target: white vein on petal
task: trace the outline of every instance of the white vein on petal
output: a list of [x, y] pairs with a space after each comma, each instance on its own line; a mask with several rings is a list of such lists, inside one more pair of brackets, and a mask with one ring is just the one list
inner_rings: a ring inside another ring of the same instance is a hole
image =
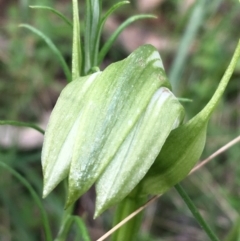
[[[78, 127], [80, 122], [81, 112], [78, 114], [64, 140], [57, 140], [57, 133], [53, 133], [55, 130], [55, 126], [57, 122], [59, 126], [66, 124], [64, 123], [58, 122], [57, 116], [64, 113], [59, 113], [59, 105], [64, 104], [61, 101], [56, 104], [56, 108], [53, 111], [52, 115], [52, 119], [50, 119], [49, 125], [46, 132], [42, 155], [42, 161], [44, 173], [44, 189], [43, 196], [45, 196], [62, 180], [67, 176], [69, 171], [72, 155], [73, 146], [75, 141]], [[88, 77], [84, 77], [85, 81], [83, 85], [81, 90], [79, 90], [79, 95], [86, 92], [93, 82], [101, 72], [96, 72]], [[60, 151], [57, 156], [52, 157], [52, 153], [56, 145], [61, 145]], [[63, 91], [63, 96], [65, 92], [71, 90], [71, 86], [67, 86]], [[78, 94], [77, 89], [74, 89], [73, 93], [75, 96]], [[67, 116], [71, 115], [71, 111], [67, 109]], [[75, 80], [74, 83], [70, 83], [69, 85], [74, 84], [80, 80]], [[60, 95], [59, 99], [62, 97]], [[68, 120], [69, 118], [64, 119]]]
[[159, 53], [157, 52], [159, 51], [155, 51], [147, 58], [147, 62], [149, 62], [155, 60], [153, 64], [154, 67], [158, 67], [163, 69], [164, 70], [163, 62], [162, 61]]
[[80, 113], [73, 125], [64, 142], [58, 156], [56, 161], [55, 161], [54, 165], [51, 170], [46, 170], [45, 177], [46, 175], [47, 182], [44, 188], [43, 196], [44, 195], [45, 196], [57, 185], [59, 181], [59, 177], [65, 178], [68, 174], [71, 161], [73, 148], [75, 141], [76, 136], [78, 127], [80, 122], [81, 114], [82, 113]]
[[[150, 116], [157, 121], [159, 117], [160, 125], [161, 127], [161, 116], [159, 116], [159, 111], [155, 111], [159, 109], [161, 114], [162, 110], [162, 106], [171, 96], [170, 103], [173, 98], [172, 94], [167, 88], [163, 87], [156, 91], [151, 100], [146, 110], [143, 114], [127, 137], [114, 158], [107, 168], [101, 176], [98, 181], [97, 186], [97, 212], [104, 208], [106, 201], [111, 203], [111, 199], [117, 199], [117, 193], [120, 187], [124, 185], [124, 187], [133, 185], [125, 182], [129, 177], [128, 170], [132, 170], [136, 168], [136, 164], [142, 161], [139, 159], [143, 152], [141, 150], [134, 154], [132, 158], [133, 152], [138, 147], [138, 141], [141, 137], [139, 131], [143, 134], [148, 138], [144, 132], [145, 126]], [[140, 164], [137, 171], [137, 177], [135, 174], [131, 182], [135, 185], [136, 180], [141, 179], [145, 175], [147, 171], [146, 166], [142, 169]], [[158, 154], [160, 149], [164, 142], [164, 139], [163, 139], [160, 146], [151, 150], [146, 157], [151, 162], [153, 162]], [[119, 179], [120, 174], [122, 176], [127, 175], [126, 180], [123, 178]], [[168, 135], [172, 127], [169, 126], [169, 130], [164, 135]], [[145, 143], [140, 141], [142, 147]], [[154, 135], [155, 135], [154, 130], [153, 135], [153, 139], [155, 139]], [[127, 166], [128, 166], [127, 170], [123, 166]], [[117, 188], [113, 186], [117, 184]], [[131, 191], [129, 187], [127, 191]]]

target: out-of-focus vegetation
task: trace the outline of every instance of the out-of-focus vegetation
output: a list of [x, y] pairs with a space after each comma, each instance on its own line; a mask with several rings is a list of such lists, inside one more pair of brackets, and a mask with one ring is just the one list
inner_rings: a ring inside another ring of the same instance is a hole
[[[240, 19], [240, 3], [235, 0], [194, 1], [166, 0], [151, 1], [147, 0], [134, 0], [132, 4], [122, 8], [106, 23], [105, 34], [102, 38], [102, 42], [124, 19], [133, 14], [141, 12], [154, 14], [159, 17], [155, 20], [142, 20], [135, 23], [123, 32], [105, 60], [105, 65], [124, 58], [139, 45], [150, 42], [159, 49], [166, 71], [172, 82], [175, 93], [180, 97], [192, 99], [193, 102], [184, 103], [188, 119], [196, 114], [207, 102], [216, 88], [229, 62], [240, 35], [239, 27]], [[53, 6], [71, 18], [71, 1], [35, 0], [21, 0], [17, 1], [0, 1], [0, 119], [9, 119], [22, 121], [39, 122], [51, 111], [60, 92], [66, 82], [58, 61], [43, 41], [28, 31], [17, 26], [21, 23], [29, 23], [41, 30], [60, 48], [67, 62], [71, 65], [71, 29], [57, 17], [47, 12], [28, 8], [29, 5], [42, 5]], [[221, 240], [225, 239], [230, 231], [227, 241], [239, 240], [239, 231], [240, 189], [240, 147], [236, 145], [207, 166], [182, 182], [194, 202]], [[26, 189], [11, 175], [0, 168], [0, 240], [9, 241], [23, 241], [43, 240], [42, 225], [39, 212]], [[146, 210], [142, 231], [139, 240], [152, 241], [160, 240], [169, 241], [187, 240], [198, 241], [207, 240], [205, 235], [192, 217], [184, 203], [175, 191], [171, 190]], [[19, 132], [15, 129], [8, 130], [14, 132], [10, 139], [5, 127], [0, 128], [0, 160], [10, 165], [28, 179], [41, 197], [42, 185], [42, 177], [40, 161], [41, 144], [31, 145], [34, 140], [24, 132]], [[210, 123], [204, 158], [229, 141], [240, 134], [240, 61], [225, 94]], [[83, 216], [93, 238], [100, 237], [102, 233], [110, 228], [112, 218], [111, 210], [95, 221], [92, 221], [94, 192], [91, 190], [88, 194], [84, 195], [75, 207], [75, 213]], [[57, 233], [64, 202], [62, 187], [60, 187], [43, 202], [49, 216], [52, 229]], [[106, 1], [102, 2], [105, 10], [116, 1]], [[84, 13], [84, 1], [79, 1], [81, 18]], [[26, 138], [26, 144], [23, 149], [20, 143], [22, 138]], [[69, 240], [73, 240], [70, 234]]]

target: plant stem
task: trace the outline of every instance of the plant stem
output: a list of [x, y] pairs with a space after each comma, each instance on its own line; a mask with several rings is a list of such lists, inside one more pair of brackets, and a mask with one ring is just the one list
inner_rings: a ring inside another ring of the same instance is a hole
[[55, 240], [53, 241], [65, 241], [67, 238], [67, 236], [72, 225], [73, 221], [72, 217], [71, 215], [73, 210], [73, 206], [71, 206], [67, 209], [66, 209], [63, 215], [62, 222], [61, 220], [61, 225], [57, 236]]
[[[78, 232], [83, 239], [85, 241], [90, 241], [90, 238], [87, 229], [83, 220], [80, 217], [72, 215], [74, 207], [72, 204], [68, 209], [66, 209], [63, 215], [60, 228], [57, 237], [53, 240], [56, 241], [66, 241], [69, 233], [74, 223], [76, 224], [78, 228]], [[67, 185], [65, 181], [65, 185], [67, 189]]]
[[[91, 241], [91, 239], [90, 239], [88, 231], [84, 222], [80, 217], [76, 216], [73, 216], [71, 217], [73, 221], [74, 221], [78, 228], [78, 230], [80, 234], [84, 241]], [[80, 239], [75, 239], [78, 240]]]
[[82, 63], [81, 42], [80, 35], [80, 30], [79, 13], [78, 2], [77, 0], [73, 0], [72, 2], [73, 8], [73, 36], [72, 55], [72, 80], [76, 80], [80, 76], [80, 72]]
[[204, 230], [210, 239], [212, 241], [219, 241], [219, 240], [208, 225], [204, 220], [196, 207], [188, 195], [185, 191], [181, 186], [180, 184], [176, 184], [175, 187], [175, 188], [186, 204], [192, 213], [193, 215], [200, 225]]
[[[138, 190], [136, 190], [133, 192], [124, 199], [118, 206], [115, 214], [113, 227], [133, 212], [138, 208], [144, 203], [146, 202], [146, 197], [139, 197], [138, 194]], [[115, 241], [129, 240], [133, 241], [136, 240], [139, 228], [140, 228], [143, 213], [140, 213], [131, 220], [124, 225], [120, 229], [113, 233], [111, 241]]]
[[[74, 205], [71, 205], [70, 207], [65, 210], [64, 211], [61, 221], [60, 228], [58, 232], [57, 237], [53, 240], [56, 241], [65, 241], [67, 238], [67, 236], [72, 225], [73, 221], [71, 217], [72, 213], [73, 213]], [[68, 184], [66, 180], [64, 180], [64, 188], [66, 194], [68, 190]]]
[[42, 216], [43, 227], [45, 234], [45, 240], [48, 241], [52, 241], [52, 237], [51, 230], [48, 219], [47, 214], [41, 202], [38, 195], [30, 184], [26, 179], [13, 169], [9, 166], [2, 162], [0, 162], [0, 166], [8, 171], [14, 176], [27, 188], [34, 200], [37, 205], [38, 206]]

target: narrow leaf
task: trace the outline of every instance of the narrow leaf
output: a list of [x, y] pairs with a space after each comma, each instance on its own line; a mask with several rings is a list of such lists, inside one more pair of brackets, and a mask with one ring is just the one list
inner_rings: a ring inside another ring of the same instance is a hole
[[203, 229], [211, 241], [219, 241], [219, 240], [215, 234], [211, 229], [209, 225], [207, 224], [194, 204], [191, 199], [180, 184], [176, 184], [175, 187], [175, 188], [179, 194], [182, 198], [184, 202], [185, 202], [192, 214], [199, 224]]
[[94, 66], [93, 61], [94, 63], [94, 57], [96, 54], [94, 53], [97, 41], [97, 37], [100, 19], [101, 9], [101, 1], [91, 0], [86, 0], [86, 17], [85, 21], [84, 48], [84, 55], [85, 59], [84, 64], [84, 74], [87, 74], [92, 67]]
[[37, 35], [45, 41], [45, 42], [57, 57], [62, 67], [66, 77], [69, 83], [71, 80], [71, 73], [68, 66], [61, 53], [55, 45], [47, 36], [37, 29], [27, 24], [21, 24], [18, 26], [23, 27], [28, 29]]
[[101, 20], [98, 30], [96, 40], [95, 48], [94, 53], [95, 53], [94, 57], [93, 66], [97, 66], [98, 64], [98, 60], [99, 46], [101, 34], [105, 23], [108, 17], [115, 11], [120, 7], [122, 6], [131, 3], [128, 1], [121, 1], [112, 6], [106, 13]]
[[70, 20], [65, 17], [62, 13], [53, 8], [46, 6], [32, 5], [34, 6], [29, 6], [30, 8], [35, 9], [46, 10], [52, 12], [62, 19], [65, 23], [71, 27], [73, 27], [73, 25]]
[[44, 130], [38, 126], [36, 125], [35, 124], [22, 122], [10, 120], [0, 120], [0, 125], [9, 125], [23, 127], [28, 127], [36, 130], [42, 134], [44, 134]]
[[74, 221], [78, 228], [78, 230], [77, 228], [80, 237], [85, 241], [91, 241], [87, 228], [83, 220], [78, 216], [72, 216], [73, 221]]
[[207, 127], [208, 122], [211, 115], [223, 94], [233, 72], [240, 54], [240, 42], [239, 42], [231, 61], [216, 91], [211, 99], [204, 109], [187, 123], [173, 130], [167, 139], [158, 157], [147, 174], [141, 182], [143, 193], [148, 194], [156, 194], [163, 193], [177, 183], [187, 176], [187, 175], [199, 159], [202, 153], [205, 144]]
[[52, 236], [50, 227], [46, 211], [45, 210], [38, 195], [30, 184], [26, 179], [13, 169], [11, 167], [0, 161], [0, 166], [10, 172], [13, 176], [17, 178], [19, 182], [25, 186], [30, 193], [38, 207], [42, 216], [43, 226], [43, 227], [45, 234], [46, 241], [52, 241]]
[[81, 58], [81, 53], [80, 34], [80, 28], [79, 17], [78, 0], [73, 0], [73, 38], [72, 57], [72, 80], [76, 80], [80, 75], [82, 56]]
[[151, 18], [155, 18], [157, 17], [153, 15], [143, 14], [141, 15], [139, 15], [133, 16], [129, 18], [119, 26], [104, 45], [100, 51], [99, 55], [98, 56], [98, 64], [99, 66], [102, 62], [104, 58], [110, 49], [117, 38], [124, 29], [128, 26], [135, 21], [142, 19]]

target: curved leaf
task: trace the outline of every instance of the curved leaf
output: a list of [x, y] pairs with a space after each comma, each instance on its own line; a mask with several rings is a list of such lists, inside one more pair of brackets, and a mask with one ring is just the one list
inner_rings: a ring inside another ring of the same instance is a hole
[[47, 6], [33, 5], [28, 7], [31, 7], [29, 8], [35, 9], [39, 9], [46, 10], [52, 12], [58, 16], [67, 24], [71, 27], [73, 27], [73, 25], [70, 20], [67, 19], [62, 13], [58, 11], [53, 8]]
[[27, 24], [21, 24], [18, 26], [23, 27], [28, 29], [37, 35], [45, 41], [45, 42], [54, 53], [57, 57], [62, 67], [66, 77], [69, 83], [71, 80], [71, 73], [68, 66], [61, 53], [52, 41], [47, 36], [37, 29], [32, 26], [31, 26]]
[[9, 125], [23, 127], [28, 127], [36, 130], [42, 134], [44, 134], [44, 130], [38, 126], [36, 125], [35, 124], [22, 122], [10, 120], [0, 120], [0, 125]]
[[100, 51], [98, 57], [98, 64], [99, 66], [110, 49], [117, 38], [124, 29], [128, 26], [135, 21], [142, 19], [151, 18], [156, 18], [154, 15], [144, 14], [140, 15], [133, 16], [129, 18], [119, 26], [104, 45]]
[[95, 53], [94, 57], [93, 66], [96, 66], [98, 63], [99, 44], [102, 31], [102, 30], [107, 19], [110, 15], [120, 7], [126, 4], [128, 4], [131, 2], [127, 1], [123, 1], [119, 2], [112, 6], [103, 17], [100, 22], [97, 34], [96, 42], [95, 46], [94, 55]]
[[22, 176], [9, 166], [4, 163], [0, 161], [0, 166], [8, 171], [20, 181], [28, 190], [32, 196], [40, 211], [42, 216], [43, 226], [45, 233], [46, 241], [52, 241], [52, 236], [50, 227], [48, 219], [47, 214], [37, 194], [28, 181]]

